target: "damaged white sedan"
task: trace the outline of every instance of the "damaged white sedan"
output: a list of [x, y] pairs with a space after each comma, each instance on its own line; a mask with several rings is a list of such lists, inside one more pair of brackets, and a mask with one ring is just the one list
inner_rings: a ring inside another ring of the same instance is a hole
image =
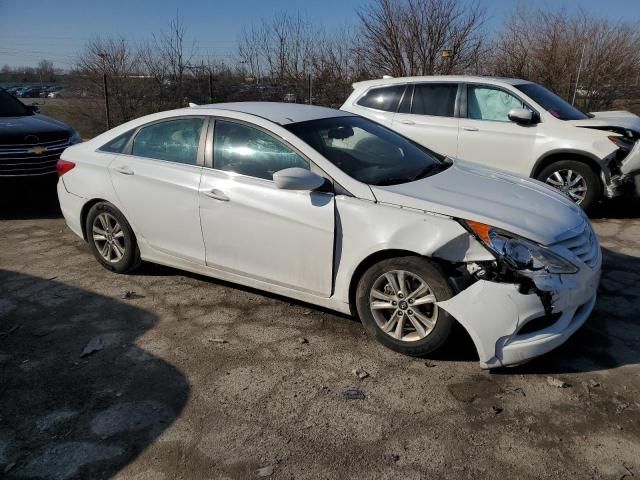
[[368, 332], [385, 346], [408, 355], [427, 355], [443, 345], [456, 321], [464, 327], [476, 345], [482, 368], [516, 365], [559, 346], [585, 322], [595, 304], [602, 253], [584, 212], [566, 197], [544, 183], [440, 156], [377, 123], [354, 114], [321, 107], [267, 103], [234, 103], [187, 108], [142, 117], [65, 151], [59, 163], [58, 195], [68, 227], [87, 241], [98, 262], [114, 272], [128, 272], [145, 260], [238, 283], [359, 316]]

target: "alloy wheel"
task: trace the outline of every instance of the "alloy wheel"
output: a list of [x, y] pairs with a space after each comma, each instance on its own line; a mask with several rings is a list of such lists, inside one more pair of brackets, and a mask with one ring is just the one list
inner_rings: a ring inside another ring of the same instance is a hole
[[411, 272], [403, 270], [393, 270], [380, 275], [374, 282], [369, 295], [369, 303], [371, 312], [378, 326], [388, 335], [397, 340], [406, 341], [415, 341], [423, 339], [431, 333], [437, 321], [438, 310], [435, 304], [437, 300], [428, 284], [419, 276]]
[[116, 263], [122, 259], [125, 253], [125, 242], [124, 233], [118, 220], [111, 214], [106, 212], [102, 212], [96, 216], [93, 222], [92, 229], [92, 238], [97, 249], [102, 258], [111, 263]]
[[549, 175], [545, 182], [569, 196], [572, 200], [578, 204], [580, 204], [584, 201], [587, 191], [587, 183], [583, 176], [578, 173], [577, 171], [569, 169], [562, 169], [556, 171]]

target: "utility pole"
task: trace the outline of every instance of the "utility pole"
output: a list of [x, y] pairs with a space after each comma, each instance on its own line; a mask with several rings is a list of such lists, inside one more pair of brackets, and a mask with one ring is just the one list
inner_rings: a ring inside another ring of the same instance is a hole
[[106, 122], [107, 129], [108, 131], [111, 127], [111, 123], [109, 105], [109, 97], [107, 81], [107, 77], [106, 73], [103, 73], [103, 78], [104, 96], [105, 106], [106, 118]]
[[572, 105], [576, 104], [575, 103], [576, 96], [579, 83], [580, 76], [583, 64], [583, 60], [585, 49], [585, 45], [583, 45], [581, 53], [579, 65], [577, 75], [576, 82], [573, 95], [572, 101]]
[[98, 54], [102, 60], [103, 68], [103, 80], [104, 100], [105, 104], [106, 126], [108, 131], [111, 127], [111, 123], [109, 105], [109, 97], [107, 80], [106, 67], [106, 59], [108, 54], [104, 52]]
[[209, 85], [209, 98], [211, 105], [213, 102], [213, 73], [210, 68], [208, 73]]

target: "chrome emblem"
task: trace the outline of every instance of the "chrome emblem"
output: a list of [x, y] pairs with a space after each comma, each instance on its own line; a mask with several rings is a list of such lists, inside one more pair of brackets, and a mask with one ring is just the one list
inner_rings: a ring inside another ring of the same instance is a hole
[[37, 155], [41, 154], [46, 151], [47, 151], [47, 148], [45, 147], [37, 146], [32, 148], [28, 151], [31, 153], [33, 153]]

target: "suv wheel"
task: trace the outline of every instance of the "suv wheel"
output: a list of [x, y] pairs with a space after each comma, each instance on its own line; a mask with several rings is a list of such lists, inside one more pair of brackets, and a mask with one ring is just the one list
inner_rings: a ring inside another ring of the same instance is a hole
[[568, 160], [564, 160], [553, 163], [542, 170], [537, 177], [538, 180], [542, 181], [566, 194], [572, 200], [586, 210], [593, 206], [600, 198], [601, 190], [601, 183], [595, 171], [588, 165], [580, 161]]

